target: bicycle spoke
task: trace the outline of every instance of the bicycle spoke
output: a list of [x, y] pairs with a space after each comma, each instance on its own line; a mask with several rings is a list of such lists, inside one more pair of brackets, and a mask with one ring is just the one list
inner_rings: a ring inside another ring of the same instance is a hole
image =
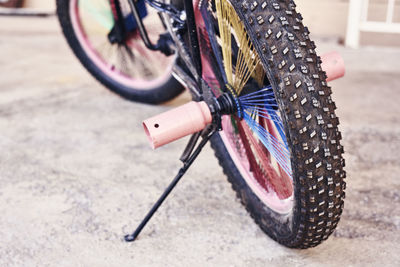
[[[225, 73], [229, 84], [232, 85], [238, 95], [240, 95], [244, 87], [252, 76], [261, 87], [264, 79], [265, 73], [258, 56], [253, 46], [250, 41], [242, 23], [236, 15], [235, 11], [228, 1], [216, 0], [216, 11], [219, 28]], [[232, 56], [232, 38], [238, 43], [238, 52], [236, 58], [236, 65], [233, 67]], [[232, 73], [234, 69], [236, 73]]]

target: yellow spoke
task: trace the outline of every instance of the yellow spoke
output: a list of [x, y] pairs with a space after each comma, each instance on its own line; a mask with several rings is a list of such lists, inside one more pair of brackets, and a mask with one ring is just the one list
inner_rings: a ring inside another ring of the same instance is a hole
[[231, 34], [229, 18], [229, 14], [227, 14], [226, 1], [224, 0], [216, 0], [216, 5], [218, 21], [219, 28], [220, 34], [222, 51], [223, 55], [224, 66], [227, 77], [228, 82], [231, 83], [233, 82], [232, 73], [232, 61], [231, 38]]
[[[239, 95], [250, 78], [253, 77], [261, 87], [264, 79], [265, 73], [254, 47], [251, 43], [243, 25], [231, 4], [226, 0], [216, 0], [216, 6], [218, 22], [219, 27], [224, 68], [227, 77], [228, 83], [232, 85], [238, 95]], [[233, 68], [232, 61], [232, 46], [231, 41], [234, 37], [236, 39], [239, 47], [235, 68]]]

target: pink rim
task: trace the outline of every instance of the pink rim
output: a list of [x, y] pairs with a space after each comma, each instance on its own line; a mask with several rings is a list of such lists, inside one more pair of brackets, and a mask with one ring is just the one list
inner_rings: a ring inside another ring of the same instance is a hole
[[[221, 138], [227, 150], [235, 164], [240, 173], [248, 185], [255, 194], [262, 202], [273, 210], [281, 214], [286, 214], [290, 212], [293, 206], [293, 192], [288, 198], [282, 199], [278, 196], [277, 192], [270, 187], [267, 189], [258, 182], [253, 172], [250, 171], [251, 167], [250, 166], [248, 157], [246, 155], [245, 149], [242, 143], [238, 145], [239, 140], [234, 137], [235, 133], [229, 116], [224, 116], [222, 120], [223, 131], [220, 132]], [[240, 142], [244, 142], [241, 139]]]
[[[69, 10], [72, 26], [80, 44], [82, 48], [93, 63], [103, 72], [109, 77], [121, 84], [125, 86], [130, 87], [137, 89], [147, 89], [161, 86], [167, 82], [171, 76], [172, 71], [172, 67], [175, 61], [175, 57], [171, 62], [165, 70], [164, 74], [153, 80], [148, 80], [137, 78], [130, 77], [124, 74], [111, 66], [105, 61], [101, 57], [93, 47], [85, 32], [83, 28], [79, 17], [79, 13], [78, 0], [71, 0], [70, 3]], [[130, 42], [130, 46], [138, 50], [143, 49], [137, 45], [135, 47], [134, 42]], [[140, 52], [143, 54], [143, 51]]]
[[[257, 178], [251, 170], [250, 160], [246, 154], [246, 150], [243, 143], [244, 139], [236, 134], [232, 124], [230, 116], [223, 116], [222, 121], [222, 125], [223, 131], [218, 132], [230, 156], [241, 175], [255, 195], [267, 206], [276, 212], [282, 214], [288, 214], [292, 211], [293, 205], [293, 185], [291, 181], [290, 195], [286, 195], [285, 199], [282, 196], [282, 189], [270, 185], [261, 185]], [[203, 78], [212, 85], [217, 80], [215, 76], [208, 57], [209, 51], [206, 51], [204, 47], [201, 47], [202, 50], [201, 57], [203, 69]], [[197, 27], [200, 28], [203, 33], [208, 33], [203, 18], [199, 9], [199, 0], [193, 1]], [[280, 168], [274, 170], [274, 177], [266, 177], [270, 179], [280, 180], [281, 184], [285, 184], [285, 176]], [[270, 169], [274, 168], [271, 163], [265, 161], [265, 165]], [[212, 89], [215, 95], [219, 95], [219, 88], [213, 88]], [[202, 37], [206, 43], [210, 43], [208, 36]], [[266, 149], [260, 145], [258, 149]]]

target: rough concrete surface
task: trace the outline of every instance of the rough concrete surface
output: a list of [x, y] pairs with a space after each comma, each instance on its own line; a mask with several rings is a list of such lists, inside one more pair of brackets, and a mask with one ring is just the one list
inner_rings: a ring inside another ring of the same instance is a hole
[[322, 40], [318, 41], [320, 53], [335, 48], [343, 54], [348, 70], [346, 78], [332, 83], [341, 123], [346, 153], [348, 179], [347, 196], [343, 216], [335, 234], [327, 241], [316, 248], [307, 250], [294, 250], [283, 247], [266, 236], [253, 222], [236, 198], [209, 147], [204, 152], [135, 243], [127, 244], [122, 241], [122, 236], [134, 228], [180, 167], [178, 158], [185, 144], [182, 140], [155, 151], [150, 150], [140, 125], [142, 120], [189, 100], [187, 93], [164, 106], [151, 106], [125, 101], [103, 88], [83, 69], [71, 53], [59, 31], [55, 18], [3, 18], [0, 24], [0, 266], [290, 266], [366, 266], [400, 266], [400, 158], [400, 104], [400, 50], [385, 48], [364, 48], [360, 50], [348, 50]]

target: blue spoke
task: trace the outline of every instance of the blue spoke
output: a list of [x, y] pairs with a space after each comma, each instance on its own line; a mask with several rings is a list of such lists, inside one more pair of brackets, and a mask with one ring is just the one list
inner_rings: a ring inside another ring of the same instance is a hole
[[289, 158], [290, 153], [289, 152], [282, 143], [276, 144], [272, 135], [267, 132], [267, 131], [251, 118], [245, 118], [253, 132], [255, 132], [263, 144], [273, 156], [285, 172], [291, 177], [292, 175], [290, 164], [290, 156]]
[[242, 105], [243, 109], [252, 110], [259, 112], [263, 112], [267, 111], [271, 112], [275, 111], [274, 108], [267, 106], [263, 107], [263, 108], [252, 106], [243, 106]]
[[[254, 113], [254, 110], [255, 110], [258, 112], [258, 116], [268, 119], [276, 123], [279, 127], [283, 128], [283, 124], [280, 117], [277, 115], [276, 114], [275, 110], [271, 109], [263, 109], [265, 110], [259, 109], [250, 109], [244, 108], [244, 111]], [[281, 136], [284, 141], [285, 137], [281, 135]]]
[[[239, 101], [242, 107], [244, 119], [246, 121], [250, 128], [256, 135], [263, 145], [264, 145], [284, 171], [292, 178], [292, 172], [290, 162], [290, 153], [284, 131], [282, 119], [278, 116], [277, 111], [278, 106], [275, 101], [275, 97], [271, 87], [270, 86], [255, 92], [239, 97]], [[283, 141], [272, 135], [269, 131], [259, 124], [258, 120], [262, 118], [272, 121], [280, 136]]]
[[239, 98], [240, 102], [244, 104], [257, 105], [262, 105], [260, 106], [267, 104], [273, 106], [278, 107], [278, 105], [274, 103], [268, 103], [270, 102], [274, 100], [275, 99], [262, 99], [264, 100], [259, 99], [255, 100], [247, 101], [246, 100], [244, 101]]
[[260, 92], [268, 91], [272, 90], [272, 87], [269, 86], [267, 87], [252, 93], [247, 94], [243, 96], [239, 96], [242, 97], [246, 97], [258, 94], [260, 94]]
[[270, 120], [273, 121], [282, 139], [282, 141], [283, 139], [286, 145], [287, 143], [283, 128], [283, 124], [281, 118], [277, 115], [275, 110], [271, 109], [266, 109], [266, 111], [262, 110], [256, 110], [260, 113], [258, 113], [259, 116]]
[[247, 122], [250, 122], [253, 127], [258, 130], [262, 137], [263, 137], [271, 139], [272, 143], [275, 147], [281, 148], [283, 153], [286, 153], [288, 157], [290, 155], [286, 146], [275, 137], [272, 135], [265, 129], [255, 121], [252, 119], [251, 119]]
[[259, 138], [261, 139], [266, 138], [264, 139], [269, 139], [270, 143], [271, 143], [272, 147], [278, 149], [280, 153], [278, 153], [280, 159], [287, 159], [289, 155], [289, 153], [284, 145], [284, 144], [281, 143], [274, 140], [272, 135], [267, 132], [266, 131], [265, 129], [261, 127], [260, 127], [256, 122], [251, 125], [254, 127], [252, 128], [257, 130], [259, 134], [263, 138]]
[[[280, 118], [275, 115], [272, 116], [270, 115], [266, 112], [258, 112], [258, 116], [275, 122], [278, 123], [278, 124], [283, 126], [281, 121]], [[245, 112], [249, 113], [249, 110], [245, 110]]]
[[251, 106], [256, 107], [262, 107], [262, 108], [266, 106], [266, 105], [268, 106], [277, 108], [279, 106], [275, 103], [271, 103], [272, 100], [266, 100], [260, 101], [262, 100], [252, 101], [241, 101], [239, 98], [240, 103], [243, 105]]
[[274, 95], [273, 92], [266, 92], [264, 93], [259, 95], [249, 96], [239, 97], [242, 101], [243, 100], [258, 99], [264, 97], [271, 97], [271, 99], [274, 99]]

